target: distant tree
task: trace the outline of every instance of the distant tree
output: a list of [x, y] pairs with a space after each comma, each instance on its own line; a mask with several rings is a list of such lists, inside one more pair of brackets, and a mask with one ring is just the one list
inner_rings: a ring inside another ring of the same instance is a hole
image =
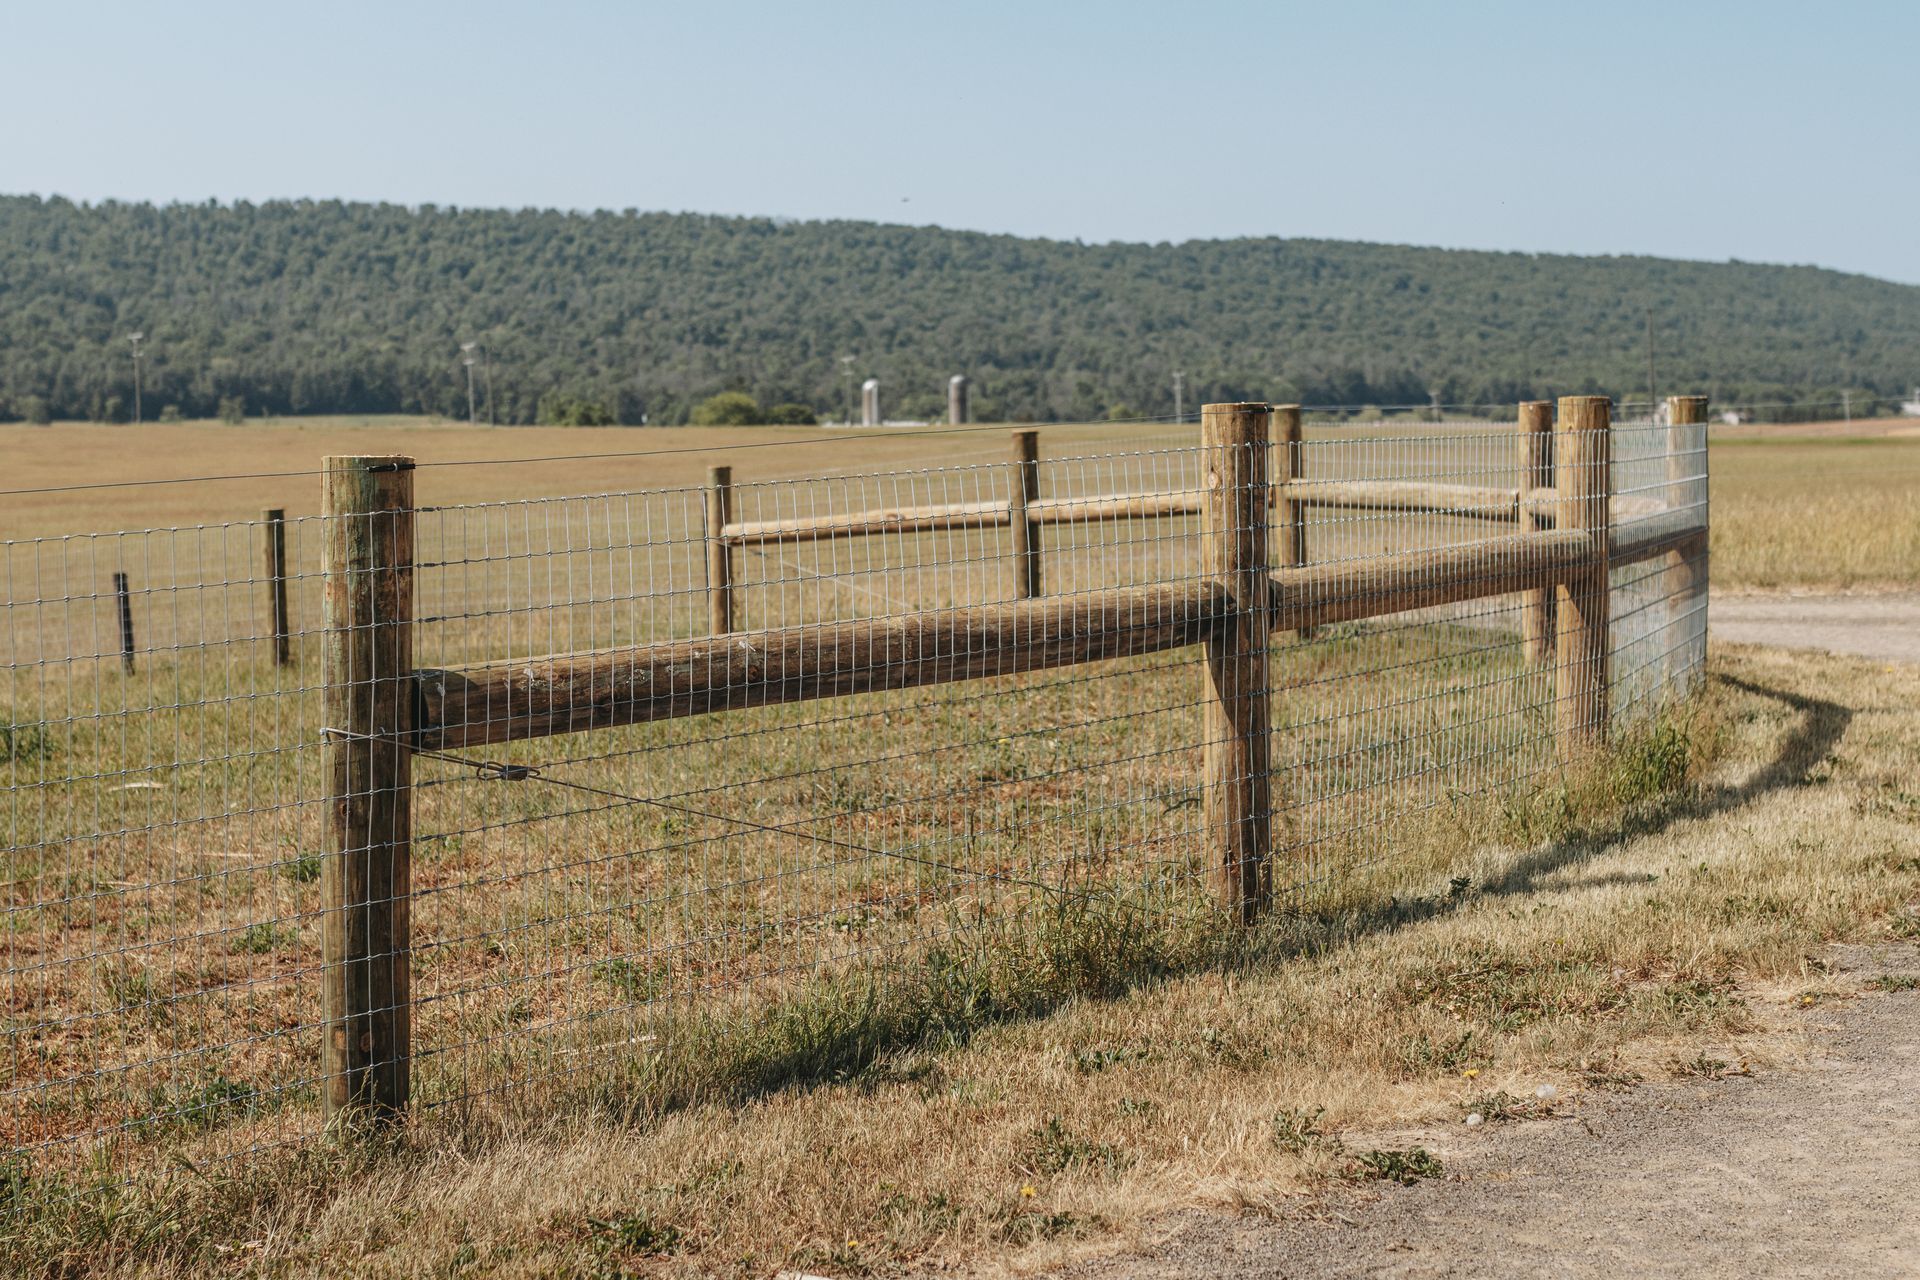
[[693, 409], [692, 424], [702, 426], [737, 426], [754, 425], [766, 421], [755, 398], [745, 392], [730, 391], [719, 393], [703, 401]]
[[128, 414], [124, 400], [118, 394], [104, 398], [99, 415], [99, 421], [110, 423], [122, 423], [127, 421]]
[[615, 424], [615, 415], [606, 405], [567, 393], [554, 391], [542, 396], [537, 405], [536, 420], [543, 425], [568, 426], [607, 426]]
[[764, 412], [763, 421], [769, 424], [782, 425], [816, 425], [818, 420], [814, 410], [806, 405], [793, 402], [784, 402], [773, 405]]
[[244, 422], [246, 409], [244, 396], [222, 396], [218, 403], [218, 416], [222, 422], [231, 425], [238, 425]]
[[183, 415], [179, 405], [169, 403], [162, 408], [158, 420], [163, 423], [177, 423], [183, 421]]
[[51, 408], [47, 400], [39, 396], [28, 396], [22, 403], [21, 409], [24, 420], [33, 425], [50, 425], [53, 420]]
[[1110, 421], [1125, 421], [1136, 420], [1144, 416], [1130, 405], [1123, 402], [1110, 405], [1106, 412], [1106, 418]]

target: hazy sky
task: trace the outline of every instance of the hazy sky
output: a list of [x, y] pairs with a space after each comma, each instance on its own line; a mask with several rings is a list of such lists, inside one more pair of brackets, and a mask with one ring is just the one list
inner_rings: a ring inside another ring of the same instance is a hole
[[7, 84], [0, 126], [0, 190], [161, 201], [308, 196], [492, 206], [623, 207], [885, 220], [1082, 239], [1160, 240], [1266, 234], [1508, 249], [1808, 262], [1920, 283], [1920, 0], [1559, 3], [1054, 3], [882, 4], [573, 2], [120, 4], [0, 0]]

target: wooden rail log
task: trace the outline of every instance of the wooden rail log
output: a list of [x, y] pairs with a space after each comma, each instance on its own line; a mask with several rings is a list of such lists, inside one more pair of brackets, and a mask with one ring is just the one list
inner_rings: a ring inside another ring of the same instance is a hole
[[1224, 585], [1198, 581], [987, 606], [937, 610], [903, 617], [792, 627], [586, 654], [554, 656], [453, 671], [417, 671], [419, 745], [428, 749], [467, 747], [714, 712], [1020, 673], [1178, 648], [1203, 641], [1231, 603]]
[[1665, 511], [1652, 517], [1637, 519], [1627, 524], [1614, 526], [1609, 537], [1610, 563], [1616, 567], [1687, 549], [1707, 535], [1707, 529], [1694, 510]]
[[1149, 493], [1133, 493], [1050, 497], [1028, 503], [1028, 517], [1040, 524], [1075, 524], [1139, 518], [1150, 518], [1201, 513], [1205, 490], [1189, 489]]
[[1433, 482], [1365, 480], [1296, 480], [1275, 488], [1283, 499], [1312, 507], [1439, 513], [1509, 522], [1518, 521], [1518, 489]]
[[1294, 629], [1367, 619], [1538, 588], [1547, 589], [1593, 562], [1596, 543], [1584, 530], [1511, 534], [1442, 550], [1412, 552], [1276, 571], [1272, 576], [1272, 624], [1275, 629]]
[[[1608, 508], [1614, 521], [1627, 521], [1662, 515], [1669, 511], [1667, 504], [1661, 500], [1630, 495], [1610, 496]], [[1545, 528], [1553, 528], [1561, 499], [1558, 489], [1549, 487], [1531, 489], [1521, 496], [1521, 501], [1530, 507], [1539, 526]]]
[[889, 507], [856, 512], [760, 521], [731, 522], [725, 525], [722, 535], [727, 543], [740, 546], [806, 542], [881, 534], [1005, 526], [1011, 521], [1009, 503], [999, 500], [968, 503]]

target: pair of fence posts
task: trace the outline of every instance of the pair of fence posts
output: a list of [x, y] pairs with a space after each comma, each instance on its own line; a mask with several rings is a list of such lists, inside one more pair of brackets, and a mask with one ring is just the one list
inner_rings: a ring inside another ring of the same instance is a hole
[[[418, 693], [412, 660], [413, 462], [401, 457], [328, 458], [325, 483], [325, 705], [327, 714], [330, 848], [323, 870], [323, 1097], [329, 1115], [396, 1116], [409, 1094], [411, 767]], [[1269, 665], [1277, 595], [1270, 531], [1281, 531], [1280, 567], [1306, 572], [1306, 544], [1303, 440], [1298, 407], [1243, 403], [1204, 406], [1201, 422], [1201, 575], [1220, 591], [1202, 642], [1203, 813], [1213, 878], [1224, 905], [1246, 923], [1263, 913], [1272, 895], [1272, 687]], [[1531, 658], [1554, 661], [1556, 739], [1569, 758], [1602, 744], [1607, 730], [1612, 523], [1610, 402], [1605, 397], [1568, 397], [1553, 422], [1543, 401], [1521, 407], [1521, 481], [1514, 498], [1523, 536], [1550, 518], [1557, 531], [1582, 531], [1591, 549], [1570, 567], [1538, 572], [1522, 593], [1523, 641]], [[1041, 589], [1036, 438], [1017, 432], [1009, 502], [1015, 596], [1034, 600]], [[715, 634], [731, 633], [731, 473], [716, 467], [707, 496], [709, 591]], [[1690, 622], [1704, 594], [1704, 522], [1686, 522], [1687, 537], [1664, 554], [1672, 623]], [[1669, 507], [1704, 504], [1704, 479], [1688, 464], [1693, 450], [1673, 448], [1669, 474]], [[1706, 415], [1704, 398], [1670, 400], [1670, 420], [1693, 442]]]

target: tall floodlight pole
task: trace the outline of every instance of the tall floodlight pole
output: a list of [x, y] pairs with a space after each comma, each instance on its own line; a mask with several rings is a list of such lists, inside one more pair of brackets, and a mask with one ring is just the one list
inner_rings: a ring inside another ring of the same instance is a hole
[[466, 370], [467, 392], [469, 404], [469, 426], [477, 426], [477, 417], [475, 393], [475, 380], [474, 369], [477, 362], [474, 353], [478, 344], [472, 342], [467, 342], [460, 345], [463, 356], [463, 363]]
[[142, 423], [141, 343], [144, 338], [144, 332], [135, 332], [130, 335], [135, 386], [135, 424]]
[[1183, 401], [1183, 383], [1184, 375], [1182, 371], [1176, 370], [1173, 375], [1173, 385], [1175, 404], [1175, 423], [1184, 422]]
[[850, 354], [839, 357], [846, 386], [846, 423], [849, 427], [853, 425], [854, 401], [854, 367], [857, 356]]

